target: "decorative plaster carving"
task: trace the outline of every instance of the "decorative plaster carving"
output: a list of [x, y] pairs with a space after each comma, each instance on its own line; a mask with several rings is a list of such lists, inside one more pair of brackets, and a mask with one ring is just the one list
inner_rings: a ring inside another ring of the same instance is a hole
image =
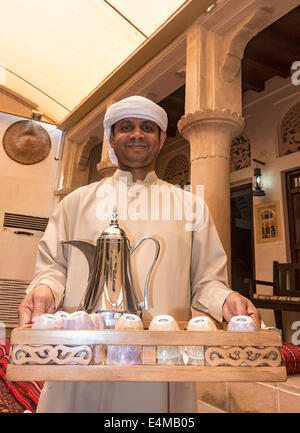
[[83, 170], [87, 168], [90, 155], [91, 151], [99, 144], [101, 140], [98, 136], [91, 136], [82, 146], [80, 152], [78, 156], [77, 165], [80, 170]]
[[258, 32], [265, 28], [274, 10], [273, 8], [259, 8], [250, 16], [245, 19], [229, 33], [224, 42], [224, 52], [220, 70], [223, 79], [229, 82], [233, 81], [235, 79], [239, 72], [244, 51], [247, 44]]
[[175, 185], [179, 185], [182, 187], [189, 184], [190, 172], [190, 166], [188, 158], [183, 154], [178, 154], [169, 161], [167, 166], [164, 172], [163, 178], [165, 181]]
[[214, 109], [205, 109], [184, 115], [178, 122], [178, 127], [180, 134], [191, 143], [191, 161], [198, 158], [215, 157], [221, 157], [229, 159], [230, 148], [230, 144], [233, 138], [240, 134], [244, 126], [244, 121], [243, 117], [236, 113], [231, 112], [229, 109], [222, 109], [218, 108]]
[[230, 171], [232, 172], [239, 169], [246, 168], [251, 166], [251, 147], [249, 138], [244, 134], [242, 134], [235, 138], [231, 144], [230, 161]]
[[281, 138], [279, 152], [279, 156], [283, 156], [300, 150], [300, 101], [290, 108], [284, 117], [281, 126]]

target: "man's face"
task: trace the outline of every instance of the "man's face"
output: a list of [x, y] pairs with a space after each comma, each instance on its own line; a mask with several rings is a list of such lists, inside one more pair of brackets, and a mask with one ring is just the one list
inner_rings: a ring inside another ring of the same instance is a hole
[[119, 166], [122, 169], [138, 168], [147, 170], [154, 169], [155, 161], [166, 138], [166, 134], [164, 131], [160, 131], [156, 123], [147, 119], [129, 118], [125, 118], [116, 122], [113, 133], [110, 140], [111, 145], [114, 150], [118, 160]]

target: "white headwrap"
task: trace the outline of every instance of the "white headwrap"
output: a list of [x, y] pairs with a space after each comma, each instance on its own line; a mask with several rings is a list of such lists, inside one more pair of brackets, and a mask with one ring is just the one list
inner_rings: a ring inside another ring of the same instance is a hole
[[104, 119], [104, 129], [108, 145], [108, 151], [110, 159], [113, 164], [118, 165], [118, 161], [114, 151], [111, 146], [110, 140], [111, 132], [111, 126], [121, 119], [132, 117], [150, 120], [156, 123], [162, 130], [166, 132], [168, 123], [168, 119], [167, 114], [164, 109], [152, 101], [144, 97], [138, 96], [132, 96], [112, 104], [107, 110]]

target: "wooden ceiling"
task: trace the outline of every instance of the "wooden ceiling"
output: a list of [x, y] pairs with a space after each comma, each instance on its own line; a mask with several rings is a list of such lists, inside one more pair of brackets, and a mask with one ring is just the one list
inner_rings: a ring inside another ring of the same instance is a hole
[[168, 122], [167, 137], [175, 137], [177, 130], [177, 124], [180, 119], [184, 114], [185, 98], [185, 86], [182, 86], [159, 103], [160, 106], [165, 109], [168, 115]]
[[300, 5], [265, 29], [249, 42], [245, 50], [242, 67], [243, 92], [250, 90], [254, 90], [258, 92], [264, 90], [264, 82], [275, 76], [286, 78], [291, 74], [291, 66], [294, 61], [300, 60]]
[[[242, 62], [242, 89], [243, 93], [249, 90], [260, 92], [264, 90], [266, 81], [275, 76], [286, 78], [291, 75], [291, 66], [294, 61], [300, 61], [300, 5], [265, 29], [250, 41], [245, 50]], [[185, 87], [184, 85], [159, 103], [167, 112], [169, 117], [168, 136], [172, 137], [176, 136], [177, 124], [179, 120], [184, 113]]]

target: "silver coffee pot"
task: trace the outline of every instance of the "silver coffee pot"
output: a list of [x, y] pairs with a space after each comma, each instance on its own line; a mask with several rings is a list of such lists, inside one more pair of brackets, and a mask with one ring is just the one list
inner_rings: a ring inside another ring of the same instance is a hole
[[[160, 250], [160, 245], [158, 240], [152, 237], [148, 236], [141, 238], [131, 249], [129, 240], [123, 230], [119, 227], [116, 208], [114, 208], [110, 225], [105, 229], [97, 240], [96, 246], [86, 241], [78, 240], [63, 241], [62, 245], [70, 245], [79, 248], [85, 256], [89, 265], [89, 276], [87, 288], [78, 309], [83, 310], [89, 313], [95, 312], [110, 313], [130, 313], [142, 316], [142, 309], [149, 310], [148, 288], [151, 275], [158, 258]], [[130, 256], [145, 239], [152, 239], [156, 245], [156, 250], [154, 259], [146, 278], [144, 290], [144, 301], [139, 303], [137, 297], [131, 270]]]

